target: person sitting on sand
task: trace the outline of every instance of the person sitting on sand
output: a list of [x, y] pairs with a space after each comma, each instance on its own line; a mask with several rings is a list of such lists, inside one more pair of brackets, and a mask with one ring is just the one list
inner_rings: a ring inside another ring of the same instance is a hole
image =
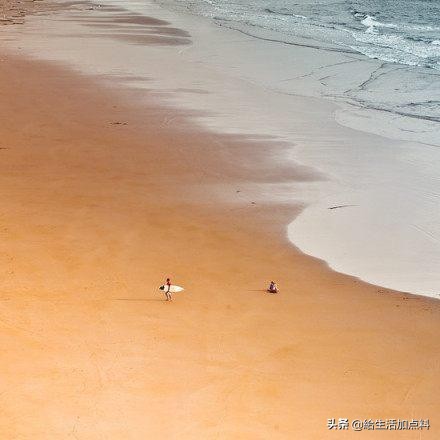
[[278, 293], [278, 289], [277, 284], [273, 281], [271, 281], [268, 289], [266, 290], [270, 293]]

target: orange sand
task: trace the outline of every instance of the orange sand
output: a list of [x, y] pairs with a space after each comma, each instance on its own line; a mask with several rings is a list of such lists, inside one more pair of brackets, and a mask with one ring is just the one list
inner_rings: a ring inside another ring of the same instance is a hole
[[[388, 291], [333, 272], [322, 263], [298, 252], [286, 241], [286, 226], [300, 207], [253, 204], [246, 190], [272, 150], [284, 146], [250, 143], [244, 139], [206, 133], [186, 121], [185, 114], [162, 106], [153, 96], [148, 107], [130, 105], [130, 92], [107, 90], [89, 79], [51, 65], [7, 57], [0, 69], [0, 136], [1, 238], [0, 342], [3, 356], [0, 366], [0, 430], [2, 439], [279, 439], [315, 440], [333, 438], [440, 439], [439, 366], [440, 305], [438, 301]], [[430, 418], [432, 430], [364, 433], [327, 431], [327, 418]], [[168, 304], [157, 289], [166, 276], [187, 289]], [[274, 278], [282, 290], [279, 295], [267, 295], [263, 289]], [[313, 178], [299, 169], [282, 178]]]

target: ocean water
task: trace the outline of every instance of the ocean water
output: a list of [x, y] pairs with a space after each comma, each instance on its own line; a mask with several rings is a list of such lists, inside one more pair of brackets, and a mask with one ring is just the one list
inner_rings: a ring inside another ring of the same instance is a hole
[[254, 27], [277, 31], [288, 36], [311, 38], [340, 45], [341, 48], [352, 49], [368, 56], [386, 61], [419, 66], [440, 70], [440, 2], [436, 0], [350, 0], [346, 1], [308, 0], [297, 1], [283, 0], [274, 1], [266, 0], [197, 0], [189, 1], [176, 0], [172, 2], [194, 12], [221, 21], [242, 23]]
[[[370, 81], [358, 90], [333, 90], [329, 87], [321, 94], [348, 100], [360, 107], [368, 107], [406, 117], [440, 123], [440, 0], [350, 0], [342, 1], [320, 0], [231, 0], [158, 0], [160, 4], [173, 8], [178, 8], [213, 19], [219, 25], [241, 30], [258, 37], [261, 31], [276, 32], [278, 41], [321, 47], [351, 54], [361, 54], [384, 63], [381, 67], [392, 71], [393, 67], [400, 69], [400, 77], [379, 70], [373, 79], [381, 78], [382, 83]], [[437, 127], [427, 126], [426, 131], [437, 131]], [[424, 140], [429, 143], [436, 143], [434, 138]], [[387, 76], [382, 78], [384, 72]]]

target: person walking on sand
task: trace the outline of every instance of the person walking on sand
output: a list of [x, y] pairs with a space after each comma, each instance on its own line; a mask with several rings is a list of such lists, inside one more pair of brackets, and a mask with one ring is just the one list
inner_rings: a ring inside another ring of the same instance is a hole
[[172, 301], [172, 298], [170, 290], [171, 290], [171, 283], [170, 278], [167, 278], [166, 281], [165, 285], [165, 289], [166, 301]]
[[166, 301], [172, 301], [172, 293], [181, 292], [185, 290], [182, 286], [172, 285], [171, 282], [170, 278], [166, 278], [166, 283], [160, 286], [159, 289], [160, 290], [165, 293], [166, 297]]

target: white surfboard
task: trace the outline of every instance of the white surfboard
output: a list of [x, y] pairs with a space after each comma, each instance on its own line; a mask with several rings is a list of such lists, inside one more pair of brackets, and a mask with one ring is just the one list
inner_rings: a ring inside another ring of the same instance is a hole
[[[170, 293], [175, 293], [180, 292], [184, 290], [184, 288], [176, 285], [171, 285], [170, 288]], [[168, 291], [168, 286], [164, 285], [163, 285], [159, 287], [159, 290], [161, 290], [165, 292]]]

